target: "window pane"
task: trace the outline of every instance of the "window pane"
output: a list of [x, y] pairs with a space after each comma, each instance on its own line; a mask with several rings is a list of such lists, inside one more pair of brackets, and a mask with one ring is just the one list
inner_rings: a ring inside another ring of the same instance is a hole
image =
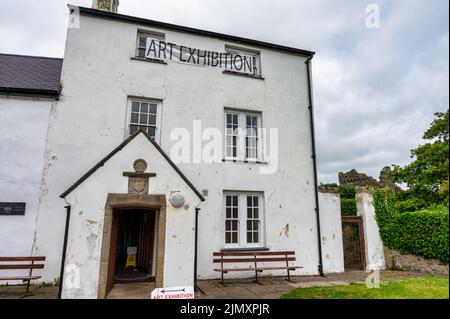
[[225, 223], [226, 227], [225, 228], [226, 231], [230, 231], [231, 229], [231, 221], [227, 220]]
[[148, 135], [152, 137], [153, 138], [155, 138], [156, 134], [156, 127], [150, 126], [148, 128], [147, 126], [147, 131]]
[[147, 103], [141, 103], [141, 107], [140, 111], [143, 113], [148, 113], [149, 108], [149, 104]]
[[232, 208], [228, 207], [226, 209], [226, 218], [231, 218], [231, 209]]
[[254, 196], [253, 198], [253, 202], [255, 207], [259, 207], [259, 202], [258, 204], [259, 197], [258, 196]]
[[231, 232], [227, 232], [225, 235], [226, 239], [225, 237], [225, 241], [227, 244], [231, 243]]
[[232, 235], [232, 243], [238, 243], [238, 234], [237, 232], [233, 232]]
[[149, 115], [148, 122], [148, 124], [152, 125], [156, 125], [156, 115]]
[[146, 49], [144, 48], [138, 48], [138, 52], [136, 53], [138, 53], [138, 57], [141, 58], [145, 58]]
[[130, 125], [130, 135], [134, 134], [138, 129], [138, 126], [134, 125]]
[[140, 103], [135, 101], [133, 101], [132, 104], [132, 112], [139, 112], [139, 107]]
[[130, 122], [133, 123], [138, 123], [138, 119], [139, 115], [140, 114], [132, 112], [131, 115], [131, 117]]
[[247, 206], [250, 207], [252, 206], [252, 196], [247, 196]]
[[253, 218], [258, 219], [259, 217], [259, 210], [256, 206], [256, 208], [253, 208]]
[[146, 37], [144, 36], [139, 36], [139, 47], [144, 47], [145, 49], [146, 45]]
[[247, 243], [253, 243], [253, 233], [251, 232], [247, 232]]
[[144, 114], [142, 114], [140, 115], [140, 119], [139, 123], [142, 124], [147, 124], [148, 120], [148, 115]]
[[233, 206], [238, 206], [238, 196], [233, 196]]
[[233, 214], [232, 218], [238, 218], [238, 208], [236, 207], [237, 208], [233, 208]]
[[157, 104], [150, 104], [149, 107], [149, 113], [156, 114], [157, 114]]
[[254, 232], [253, 235], [253, 243], [258, 243], [259, 241], [259, 232]]

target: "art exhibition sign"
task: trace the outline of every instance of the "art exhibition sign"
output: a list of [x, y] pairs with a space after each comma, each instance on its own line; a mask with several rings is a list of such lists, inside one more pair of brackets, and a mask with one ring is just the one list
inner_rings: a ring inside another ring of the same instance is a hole
[[151, 293], [151, 299], [194, 299], [195, 297], [193, 286], [186, 286], [182, 287], [176, 287], [162, 288], [158, 288], [154, 289]]
[[255, 54], [245, 53], [238, 51], [234, 52], [230, 50], [226, 52], [219, 52], [210, 50], [206, 50], [170, 43], [160, 39], [149, 37], [147, 37], [145, 58], [182, 63], [198, 66], [220, 68], [226, 70], [248, 74], [255, 74], [257, 70], [256, 59]]

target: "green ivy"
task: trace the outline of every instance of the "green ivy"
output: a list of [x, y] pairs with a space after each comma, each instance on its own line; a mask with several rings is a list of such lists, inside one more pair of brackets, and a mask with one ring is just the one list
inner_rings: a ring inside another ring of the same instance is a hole
[[406, 253], [439, 260], [444, 263], [449, 264], [449, 219], [448, 208], [445, 206], [436, 206], [413, 212], [407, 212], [401, 213], [396, 209], [395, 192], [391, 189], [383, 189], [385, 190], [374, 189], [372, 192], [377, 222], [379, 226], [380, 235], [385, 245], [390, 248]]
[[353, 197], [353, 199], [345, 198], [341, 198], [340, 202], [341, 206], [341, 215], [344, 216], [357, 216], [356, 201]]

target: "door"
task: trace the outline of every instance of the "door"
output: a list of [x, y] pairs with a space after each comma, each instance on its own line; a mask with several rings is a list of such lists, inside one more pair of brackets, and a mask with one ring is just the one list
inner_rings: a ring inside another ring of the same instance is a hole
[[365, 257], [365, 245], [364, 238], [363, 225], [361, 216], [357, 216], [353, 217], [343, 216], [342, 219], [343, 244], [344, 250], [344, 266], [345, 270], [364, 270], [366, 266]]
[[118, 214], [113, 212], [113, 216], [111, 232], [110, 247], [109, 256], [108, 269], [106, 287], [106, 296], [110, 292], [113, 287], [116, 262], [116, 252], [117, 242], [119, 223], [119, 218]]

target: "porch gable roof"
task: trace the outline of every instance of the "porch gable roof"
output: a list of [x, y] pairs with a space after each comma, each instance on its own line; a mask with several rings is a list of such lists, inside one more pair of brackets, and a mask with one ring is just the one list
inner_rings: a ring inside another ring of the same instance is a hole
[[126, 139], [111, 152], [89, 170], [65, 191], [58, 197], [64, 198], [68, 195], [100, 168], [110, 159], [117, 153], [120, 151], [136, 137], [140, 134], [143, 134], [147, 139], [156, 149], [183, 180], [192, 190], [198, 197], [202, 201], [206, 200], [190, 181], [181, 171], [178, 167], [170, 158], [164, 151], [153, 139], [149, 137], [147, 133], [140, 128], [138, 131], [131, 135]]

